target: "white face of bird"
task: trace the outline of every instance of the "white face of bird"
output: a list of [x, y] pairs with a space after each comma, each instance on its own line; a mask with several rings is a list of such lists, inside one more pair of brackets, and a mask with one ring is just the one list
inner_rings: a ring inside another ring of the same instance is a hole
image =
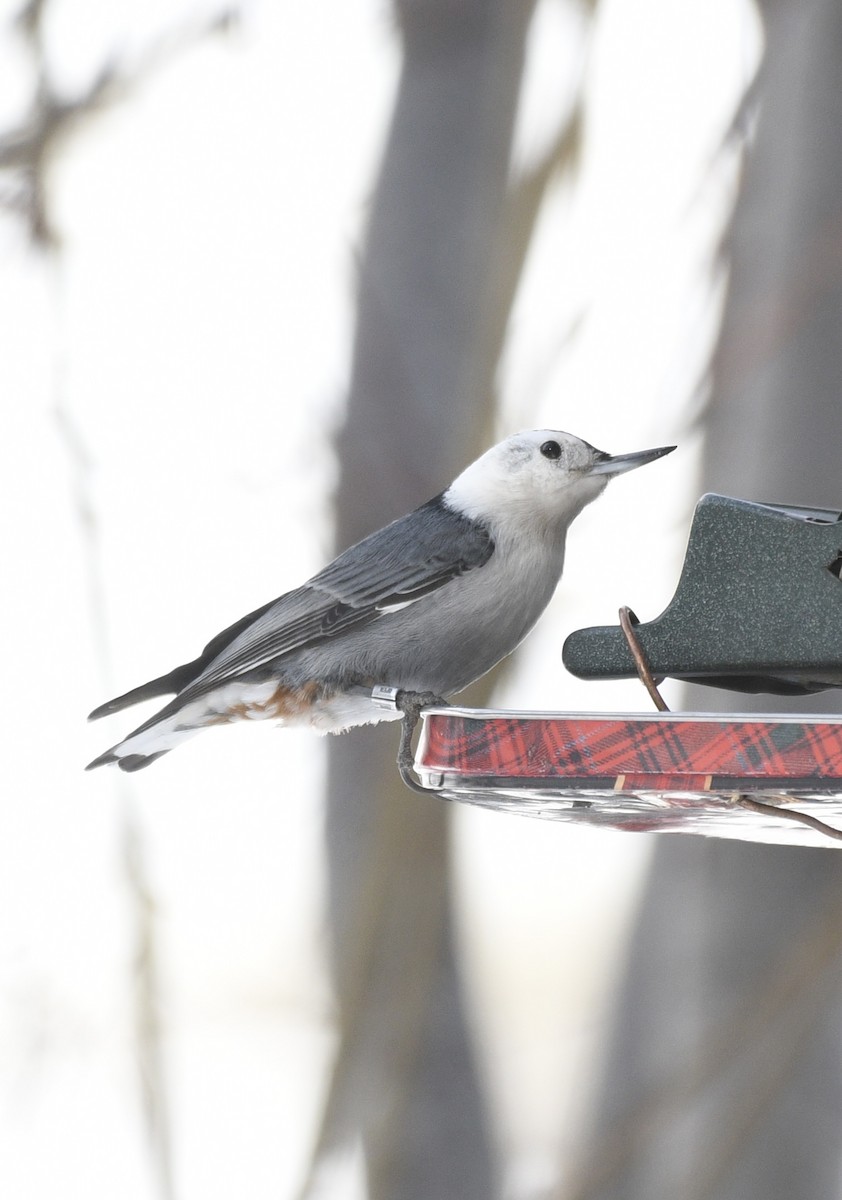
[[459, 475], [444, 495], [448, 505], [470, 517], [498, 526], [515, 522], [523, 527], [532, 521], [537, 529], [554, 527], [563, 531], [582, 509], [599, 496], [613, 476], [652, 461], [670, 452], [675, 447], [664, 447], [625, 455], [611, 456], [571, 434], [545, 429], [517, 434], [494, 446]]

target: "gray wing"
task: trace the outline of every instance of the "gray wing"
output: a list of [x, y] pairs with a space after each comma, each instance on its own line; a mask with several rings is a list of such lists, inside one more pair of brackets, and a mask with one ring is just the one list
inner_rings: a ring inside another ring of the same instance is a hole
[[218, 652], [186, 689], [190, 693], [203, 691], [221, 680], [248, 673], [292, 651], [320, 643], [380, 619], [384, 614], [414, 603], [464, 573], [484, 565], [495, 551], [492, 537], [484, 526], [451, 510], [438, 497], [349, 548], [303, 586], [283, 596], [258, 613], [254, 621], [235, 635], [225, 647], [219, 647], [219, 638], [208, 645]]

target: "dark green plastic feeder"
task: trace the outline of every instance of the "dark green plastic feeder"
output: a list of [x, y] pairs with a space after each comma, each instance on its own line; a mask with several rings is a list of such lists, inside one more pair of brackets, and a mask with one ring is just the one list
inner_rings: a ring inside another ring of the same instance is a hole
[[[654, 677], [673, 677], [740, 691], [788, 694], [811, 693], [842, 684], [842, 514], [836, 511], [760, 504], [709, 493], [697, 503], [681, 576], [673, 600], [658, 618], [635, 626], [637, 638]], [[593, 680], [635, 677], [637, 667], [620, 626], [586, 628], [570, 634], [563, 647], [563, 663], [575, 675]]]

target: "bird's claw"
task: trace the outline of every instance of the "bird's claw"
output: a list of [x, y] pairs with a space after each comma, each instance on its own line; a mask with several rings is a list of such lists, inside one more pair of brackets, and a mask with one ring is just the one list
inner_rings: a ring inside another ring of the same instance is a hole
[[412, 749], [412, 737], [423, 709], [434, 707], [447, 707], [447, 701], [433, 692], [418, 692], [398, 688], [391, 699], [394, 707], [403, 713], [401, 735], [397, 759], [397, 764], [403, 783], [413, 791], [426, 794], [428, 790], [418, 784], [413, 774], [414, 760]]
[[395, 697], [395, 706], [403, 712], [406, 718], [413, 718], [413, 725], [417, 722], [423, 709], [433, 707], [448, 707], [447, 701], [433, 692], [429, 691], [418, 692], [404, 689], [399, 689]]

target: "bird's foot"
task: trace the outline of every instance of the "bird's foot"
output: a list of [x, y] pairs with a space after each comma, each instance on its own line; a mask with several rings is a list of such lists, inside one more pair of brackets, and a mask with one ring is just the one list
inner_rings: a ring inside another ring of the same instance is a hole
[[416, 782], [414, 775], [414, 756], [412, 750], [412, 737], [420, 717], [421, 711], [426, 708], [447, 706], [447, 702], [433, 692], [418, 692], [399, 690], [395, 698], [395, 706], [404, 713], [397, 759], [399, 772], [404, 783], [414, 791], [426, 793], [426, 789]]
[[405, 719], [409, 718], [413, 720], [413, 725], [417, 722], [423, 709], [433, 707], [448, 707], [448, 703], [445, 699], [430, 691], [424, 691], [418, 692], [399, 688], [395, 698], [395, 706], [404, 713]]
[[397, 759], [398, 769], [405, 784], [413, 790], [427, 794], [427, 790], [417, 783], [413, 775], [414, 761], [412, 750], [412, 737], [423, 710], [432, 707], [448, 707], [447, 701], [431, 691], [416, 691], [383, 687], [373, 688], [372, 697], [376, 702], [402, 712], [403, 716], [401, 735]]

